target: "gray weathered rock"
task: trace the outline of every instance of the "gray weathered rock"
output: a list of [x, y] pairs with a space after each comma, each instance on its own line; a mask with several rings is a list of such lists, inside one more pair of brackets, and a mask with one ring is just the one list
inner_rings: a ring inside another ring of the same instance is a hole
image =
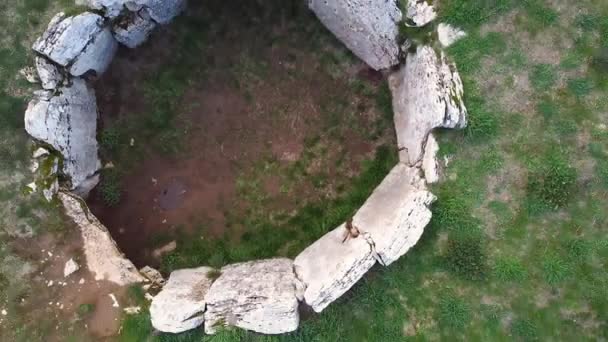
[[95, 95], [93, 89], [89, 88], [83, 79], [72, 79], [72, 85], [59, 88], [58, 95], [54, 96], [48, 92], [37, 92], [29, 104], [25, 114], [25, 128], [32, 137], [53, 146], [63, 157], [63, 173], [71, 179], [71, 189], [82, 195], [86, 195], [96, 184], [97, 177], [96, 172], [100, 169], [101, 165], [97, 155], [98, 147], [96, 139], [97, 117], [97, 109]]
[[426, 0], [408, 0], [406, 12], [406, 25], [408, 26], [421, 27], [426, 25], [432, 21], [438, 16], [433, 6], [428, 4]]
[[371, 246], [363, 235], [355, 238], [344, 240], [346, 231], [344, 224], [323, 236], [308, 247], [295, 258], [294, 263], [295, 271], [298, 278], [305, 286], [304, 297], [305, 302], [317, 312], [320, 312], [350, 289], [376, 262]]
[[84, 200], [71, 193], [59, 192], [58, 197], [62, 203], [67, 216], [77, 225], [81, 232], [83, 240], [83, 246], [87, 269], [94, 274], [95, 280], [107, 280], [121, 286], [142, 282], [146, 279], [140, 275], [132, 262], [125, 258], [117, 247], [115, 242], [108, 231], [88, 209]]
[[424, 154], [421, 167], [424, 173], [424, 177], [427, 184], [432, 184], [438, 182], [440, 177], [439, 172], [439, 162], [437, 159], [437, 154], [439, 150], [439, 146], [433, 134], [429, 134], [425, 148]]
[[293, 331], [297, 329], [299, 322], [298, 304], [296, 287], [298, 282], [293, 272], [293, 262], [288, 259], [280, 258], [241, 263], [226, 266], [221, 270], [221, 274], [213, 284], [206, 295], [207, 309], [205, 316], [205, 332], [213, 335], [218, 325], [229, 325], [266, 334], [278, 334]]
[[19, 70], [19, 74], [28, 82], [33, 84], [41, 82], [37, 74], [35, 69], [32, 67], [25, 67]]
[[59, 67], [49, 61], [43, 57], [37, 56], [35, 59], [35, 63], [38, 75], [40, 79], [42, 87], [47, 90], [55, 89], [60, 85], [63, 80], [63, 75]]
[[93, 39], [82, 52], [74, 61], [69, 70], [72, 75], [77, 76], [81, 76], [90, 71], [94, 71], [97, 75], [101, 75], [106, 71], [114, 57], [118, 47], [118, 44], [108, 27], [104, 27]]
[[201, 267], [193, 269], [183, 269], [172, 272], [167, 283], [163, 288], [163, 290], [156, 295], [152, 301], [150, 309], [151, 321], [154, 328], [163, 332], [174, 333], [178, 333], [193, 329], [201, 325], [205, 321], [204, 314], [206, 302], [205, 297], [213, 281], [208, 275], [214, 270], [209, 267]]
[[453, 64], [449, 64], [444, 56], [438, 57], [436, 52], [429, 46], [418, 46], [416, 53], [408, 53], [406, 65], [389, 77], [389, 83], [393, 97], [394, 119], [400, 153], [400, 160], [410, 166], [414, 166], [421, 162], [429, 133], [436, 127], [452, 128], [462, 128], [466, 126], [467, 111], [462, 99], [463, 95], [463, 87], [460, 77]]
[[120, 43], [130, 48], [135, 48], [145, 42], [157, 24], [151, 19], [145, 8], [141, 10], [133, 13], [115, 24], [113, 28], [115, 39]]
[[150, 281], [153, 285], [160, 286], [164, 286], [165, 284], [165, 280], [162, 275], [159, 271], [149, 266], [145, 266], [139, 270], [140, 274], [141, 274]]
[[62, 12], [52, 19], [47, 29], [42, 36], [35, 41], [33, 49], [61, 66], [68, 67], [73, 75], [79, 76], [90, 70], [95, 70], [99, 75], [105, 71], [115, 54], [117, 45], [109, 30], [105, 25], [104, 18], [94, 13], [86, 12], [76, 16], [66, 17]]
[[388, 68], [399, 63], [399, 48], [397, 40], [398, 32], [398, 24], [402, 18], [402, 14], [395, 1], [345, 0], [309, 0], [309, 6], [323, 24], [356, 55], [364, 61], [371, 67], [377, 70]]
[[115, 18], [119, 16], [125, 9], [125, 4], [130, 0], [75, 0], [76, 4], [82, 6], [86, 6], [90, 8], [98, 10], [103, 11], [105, 16], [109, 18]]
[[176, 16], [182, 12], [186, 7], [186, 0], [130, 0], [126, 2], [126, 6], [132, 11], [138, 11], [142, 9], [146, 9], [154, 21], [160, 24], [167, 24]]
[[442, 47], [448, 47], [450, 46], [460, 39], [466, 36], [466, 32], [452, 26], [450, 24], [440, 23], [437, 28], [438, 39]]
[[429, 206], [436, 199], [426, 188], [424, 181], [419, 174], [419, 169], [410, 167], [399, 162], [390, 172], [356, 213], [353, 218], [353, 224], [373, 245], [374, 253], [380, 263], [387, 266], [394, 262], [418, 242], [432, 215]]

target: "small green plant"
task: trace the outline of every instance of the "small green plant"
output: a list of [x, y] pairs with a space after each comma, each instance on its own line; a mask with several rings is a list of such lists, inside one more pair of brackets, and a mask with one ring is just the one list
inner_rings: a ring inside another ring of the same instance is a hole
[[84, 317], [94, 312], [95, 310], [95, 305], [93, 304], [81, 304], [78, 308], [78, 315], [82, 317]]
[[527, 273], [525, 267], [516, 259], [512, 257], [505, 257], [497, 260], [493, 268], [493, 272], [495, 277], [501, 281], [506, 282], [521, 282], [527, 278]]
[[534, 66], [532, 72], [530, 76], [530, 81], [532, 85], [536, 90], [540, 90], [544, 91], [548, 90], [554, 86], [557, 80], [557, 73], [555, 69], [552, 65], [546, 64], [539, 64]]
[[99, 140], [100, 146], [104, 149], [108, 151], [113, 151], [117, 149], [120, 143], [120, 134], [116, 128], [109, 129], [103, 130], [100, 136]]
[[439, 320], [441, 324], [451, 328], [464, 328], [469, 322], [471, 318], [471, 311], [469, 305], [463, 300], [452, 294], [449, 294], [442, 297], [439, 303]]
[[532, 211], [540, 211], [544, 208], [551, 209], [557, 209], [566, 205], [571, 199], [576, 181], [576, 170], [570, 166], [559, 151], [552, 151], [543, 160], [540, 167], [530, 173], [527, 187], [529, 204]]
[[592, 245], [588, 241], [578, 238], [577, 239], [573, 239], [569, 241], [565, 244], [566, 250], [567, 250], [569, 259], [576, 262], [582, 262], [586, 261], [590, 254], [592, 250]]
[[513, 322], [511, 326], [511, 330], [512, 334], [522, 340], [527, 341], [534, 341], [538, 339], [538, 330], [534, 323], [529, 320], [523, 319], [518, 319]]
[[486, 257], [483, 248], [483, 243], [480, 234], [462, 233], [451, 233], [449, 239], [445, 259], [446, 265], [449, 270], [469, 280], [476, 280], [480, 279], [485, 275], [486, 269]]
[[593, 85], [591, 81], [585, 78], [577, 78], [575, 79], [570, 79], [568, 82], [568, 88], [577, 98], [583, 97], [589, 94], [593, 89]]
[[545, 256], [543, 260], [542, 267], [545, 280], [551, 285], [555, 285], [565, 280], [570, 274], [571, 269], [569, 264], [556, 254], [550, 253]]
[[103, 171], [101, 181], [99, 185], [99, 193], [103, 202], [108, 206], [112, 207], [118, 205], [121, 199], [122, 195], [122, 191], [120, 181], [120, 177], [117, 171], [111, 169]]

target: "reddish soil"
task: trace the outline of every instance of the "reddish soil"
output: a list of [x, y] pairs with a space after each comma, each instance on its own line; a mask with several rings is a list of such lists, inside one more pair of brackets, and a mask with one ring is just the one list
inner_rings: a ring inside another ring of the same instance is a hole
[[[119, 206], [107, 207], [94, 192], [89, 199], [90, 208], [110, 230], [120, 247], [137, 266], [158, 265], [159, 260], [152, 257], [153, 250], [174, 239], [178, 232], [196, 233], [195, 238], [214, 238], [225, 234], [226, 214], [243, 213], [248, 205], [237, 193], [236, 181], [248, 175], [247, 171], [260, 161], [270, 158], [285, 166], [297, 161], [305, 149], [305, 139], [316, 136], [330, 143], [329, 159], [336, 158], [340, 152], [346, 154], [354, 174], [361, 160], [367, 158], [374, 149], [374, 145], [355, 133], [346, 137], [341, 144], [332, 143], [330, 133], [324, 132], [322, 107], [332, 93], [351, 93], [345, 80], [336, 80], [320, 71], [319, 58], [312, 53], [299, 51], [296, 44], [267, 46], [257, 53], [268, 69], [263, 80], [247, 74], [236, 76], [242, 86], [234, 86], [234, 75], [212, 71], [205, 80], [194, 80], [181, 101], [179, 119], [187, 137], [186, 152], [167, 157], [150, 150], [123, 180], [122, 198]], [[97, 89], [102, 126], [111, 126], [123, 118], [150, 110], [144, 99], [142, 81], [170, 60], [172, 31], [156, 33], [156, 42], [137, 49], [137, 54], [122, 49], [110, 69], [100, 81]], [[281, 193], [282, 178], [270, 173], [263, 181], [262, 189], [271, 200], [270, 207], [288, 211], [295, 209], [302, 200], [322, 197], [310, 184], [301, 184], [290, 194]], [[242, 47], [228, 38], [212, 43], [215, 66], [238, 65]], [[356, 77], [375, 88], [381, 83], [382, 76], [357, 63], [349, 77]], [[330, 179], [339, 176], [333, 162], [327, 165], [320, 162], [311, 166], [323, 169]], [[372, 119], [365, 116], [370, 106], [365, 106], [356, 118], [365, 124]], [[209, 55], [200, 59], [209, 60]]]

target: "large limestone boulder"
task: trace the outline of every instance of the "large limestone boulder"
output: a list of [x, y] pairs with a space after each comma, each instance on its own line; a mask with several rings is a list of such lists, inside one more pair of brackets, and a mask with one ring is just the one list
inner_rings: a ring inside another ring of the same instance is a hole
[[53, 18], [42, 36], [35, 41], [33, 49], [37, 52], [47, 57], [54, 62], [64, 67], [69, 67], [70, 73], [76, 76], [80, 76], [92, 69], [98, 74], [104, 73], [115, 54], [117, 45], [104, 21], [103, 17], [93, 13], [86, 12], [76, 16], [66, 17], [64, 13], [60, 13]]
[[426, 0], [407, 0], [406, 13], [406, 19], [405, 21], [407, 26], [417, 27], [421, 27], [426, 25], [432, 21], [438, 16], [433, 6], [429, 4]]
[[266, 334], [279, 334], [296, 330], [299, 323], [299, 318], [297, 294], [297, 282], [293, 270], [293, 262], [288, 259], [279, 258], [248, 262], [229, 265], [221, 269], [221, 274], [213, 284], [206, 295], [207, 309], [205, 316], [205, 332], [211, 334], [215, 333], [217, 327], [221, 325], [234, 326], [253, 331]]
[[430, 221], [432, 214], [428, 206], [436, 199], [426, 188], [424, 180], [420, 177], [418, 169], [399, 163], [391, 171], [380, 184], [353, 217], [353, 224], [364, 235], [373, 241], [373, 251], [379, 262], [387, 267], [403, 255], [418, 242], [425, 228]]
[[206, 302], [205, 297], [213, 281], [210, 276], [214, 269], [208, 267], [198, 267], [200, 268], [178, 270], [171, 273], [168, 281], [161, 291], [153, 298], [150, 308], [151, 321], [154, 328], [163, 332], [174, 333], [178, 333], [193, 329], [203, 324], [204, 320], [204, 314]]
[[83, 245], [87, 268], [93, 273], [96, 280], [106, 280], [122, 286], [145, 281], [145, 278], [139, 274], [132, 262], [125, 258], [117, 247], [115, 242], [108, 231], [88, 209], [84, 200], [71, 193], [59, 192], [58, 197], [62, 203], [66, 214], [76, 225], [80, 229], [83, 240]]
[[346, 225], [344, 224], [328, 233], [313, 243], [297, 256], [294, 261], [295, 272], [298, 278], [305, 285], [304, 298], [305, 302], [316, 312], [320, 312], [350, 289], [376, 262], [371, 245], [363, 234], [356, 238], [345, 239]]
[[138, 11], [145, 8], [154, 21], [160, 24], [167, 24], [176, 16], [182, 12], [186, 8], [187, 0], [129, 0], [126, 4], [131, 11]]
[[141, 11], [131, 13], [130, 15], [126, 16], [121, 20], [114, 24], [113, 30], [115, 38], [118, 42], [130, 48], [135, 48], [145, 42], [157, 25], [151, 18], [146, 9], [139, 10]]
[[98, 180], [96, 173], [100, 168], [101, 164], [98, 158], [98, 145], [96, 139], [97, 119], [98, 115], [94, 91], [82, 79], [74, 78], [70, 86], [61, 87], [55, 96], [49, 92], [37, 92], [29, 103], [25, 115], [25, 130], [34, 138], [50, 145], [63, 155], [63, 167], [62, 172], [71, 180], [71, 189], [84, 196], [95, 186]]
[[435, 128], [462, 128], [466, 126], [467, 111], [463, 101], [463, 85], [455, 65], [448, 63], [444, 56], [439, 56], [431, 46], [419, 46], [416, 51], [407, 55], [406, 64], [398, 71], [389, 76], [389, 83], [393, 98], [394, 119], [399, 149], [400, 161], [410, 166], [414, 166], [420, 163], [423, 157], [429, 134]]
[[399, 63], [399, 48], [397, 38], [399, 32], [398, 25], [402, 18], [402, 14], [395, 1], [365, 0], [309, 0], [309, 6], [323, 24], [356, 55], [371, 67], [377, 70], [388, 68]]

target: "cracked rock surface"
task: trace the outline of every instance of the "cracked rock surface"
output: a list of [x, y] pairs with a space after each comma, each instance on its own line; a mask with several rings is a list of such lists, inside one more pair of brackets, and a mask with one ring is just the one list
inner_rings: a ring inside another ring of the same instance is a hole
[[422, 159], [430, 132], [435, 128], [464, 128], [466, 124], [467, 111], [463, 101], [463, 85], [455, 66], [449, 63], [444, 56], [439, 56], [431, 46], [419, 46], [415, 53], [408, 53], [405, 65], [398, 71], [389, 76], [389, 85], [391, 89], [393, 100], [394, 121], [399, 149], [399, 161], [415, 167]]
[[177, 270], [172, 272], [167, 282], [159, 293], [153, 298], [150, 308], [151, 321], [154, 328], [163, 332], [174, 333], [180, 333], [198, 327], [204, 323], [204, 314], [206, 302], [205, 297], [213, 281], [208, 275], [214, 270], [209, 267], [200, 267], [198, 268]]
[[394, 1], [344, 0], [309, 0], [309, 6], [323, 24], [356, 55], [371, 67], [377, 70], [388, 68], [399, 63], [399, 48], [397, 40], [398, 32], [398, 24], [402, 18], [402, 14]]
[[148, 38], [157, 25], [150, 17], [146, 10], [142, 8], [139, 12], [135, 12], [114, 25], [113, 30], [115, 39], [120, 43], [130, 48], [135, 48], [144, 43]]
[[419, 241], [426, 226], [430, 221], [432, 214], [428, 206], [436, 199], [426, 188], [425, 181], [420, 176], [420, 170], [403, 164], [399, 162], [389, 173], [353, 217], [353, 223], [372, 245], [374, 253], [380, 263], [387, 266], [397, 260]]
[[58, 88], [58, 95], [54, 96], [50, 92], [38, 91], [28, 105], [25, 115], [25, 130], [34, 138], [48, 144], [61, 153], [64, 159], [62, 172], [71, 179], [71, 189], [80, 195], [84, 196], [97, 184], [98, 178], [96, 172], [100, 169], [101, 164], [98, 158], [98, 145], [96, 140], [97, 118], [97, 108], [95, 95], [93, 89], [88, 87], [84, 80], [76, 78], [72, 80], [72, 85]]
[[105, 16], [109, 18], [114, 18], [118, 17], [125, 8], [125, 4], [130, 0], [76, 0], [76, 5], [86, 6], [93, 9], [104, 11]]
[[84, 201], [75, 195], [62, 192], [58, 192], [58, 197], [62, 203], [66, 214], [80, 229], [84, 245], [84, 252], [87, 267], [94, 275], [96, 280], [106, 280], [122, 286], [142, 282], [145, 280], [138, 272], [132, 262], [125, 258], [119, 250], [107, 229], [97, 219], [88, 209]]
[[60, 13], [53, 18], [44, 34], [34, 42], [33, 49], [61, 66], [69, 68], [71, 74], [79, 76], [92, 69], [99, 75], [106, 70], [116, 51], [116, 43], [107, 27], [105, 27], [104, 18], [94, 13], [87, 12], [73, 17], [65, 17], [65, 13]]
[[299, 323], [299, 317], [296, 284], [297, 280], [293, 271], [293, 261], [283, 258], [276, 258], [228, 265], [221, 269], [221, 274], [215, 281], [206, 295], [207, 309], [205, 313], [205, 332], [209, 334], [215, 333], [217, 327], [221, 325], [233, 326], [266, 334], [278, 334], [297, 330]]
[[347, 226], [344, 224], [323, 236], [308, 247], [295, 258], [294, 263], [297, 278], [305, 284], [304, 301], [316, 311], [320, 312], [350, 289], [376, 262], [370, 245], [362, 234], [358, 237], [344, 240]]
[[144, 8], [146, 9], [154, 21], [160, 24], [166, 24], [168, 23], [185, 9], [187, 4], [186, 0], [130, 0], [126, 2], [127, 8], [132, 11], [138, 11]]
[[49, 61], [44, 57], [36, 56], [35, 61], [36, 68], [40, 79], [42, 87], [47, 90], [55, 89], [60, 85], [63, 80], [63, 75], [60, 69], [54, 64]]

